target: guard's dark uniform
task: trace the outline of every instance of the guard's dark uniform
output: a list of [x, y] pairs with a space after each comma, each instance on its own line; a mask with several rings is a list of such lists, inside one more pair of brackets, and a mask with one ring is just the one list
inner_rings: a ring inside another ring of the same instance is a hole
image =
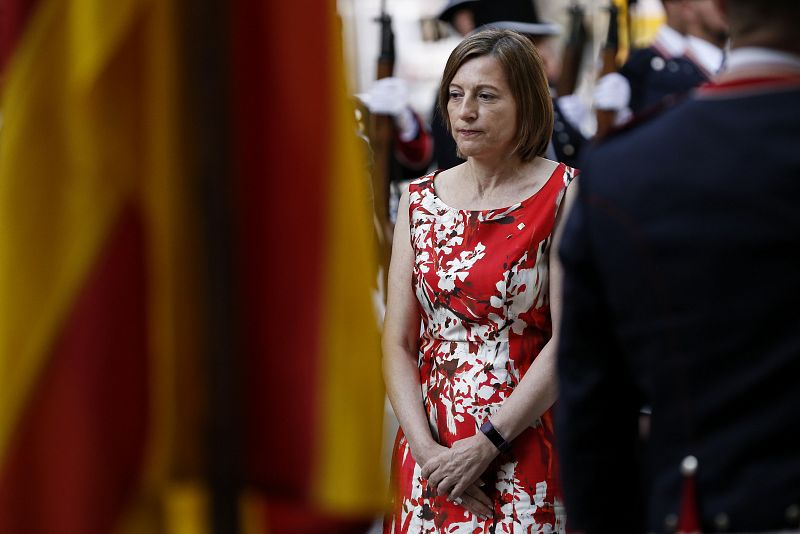
[[[689, 454], [697, 458], [696, 503], [702, 532], [759, 532], [797, 529], [800, 524], [800, 275], [800, 63], [794, 77], [747, 79], [707, 89], [651, 121], [594, 147], [583, 161], [579, 197], [568, 220], [560, 250], [565, 269], [562, 329], [558, 360], [560, 377], [557, 432], [568, 517], [572, 528], [587, 532], [667, 532], [675, 528], [682, 497], [681, 462]], [[637, 447], [638, 411], [644, 403], [652, 406], [651, 430], [646, 450]]]
[[629, 106], [633, 114], [639, 114], [644, 110], [656, 104], [667, 96], [686, 92], [708, 81], [708, 77], [696, 63], [684, 56], [671, 56], [656, 46], [650, 46], [633, 52], [627, 61], [619, 71], [629, 82], [631, 89], [631, 98]]
[[580, 130], [567, 120], [560, 108], [558, 102], [558, 98], [553, 98], [554, 116], [554, 126], [552, 138], [552, 146], [556, 155], [557, 161], [563, 162], [572, 167], [577, 167], [580, 154], [587, 140]]

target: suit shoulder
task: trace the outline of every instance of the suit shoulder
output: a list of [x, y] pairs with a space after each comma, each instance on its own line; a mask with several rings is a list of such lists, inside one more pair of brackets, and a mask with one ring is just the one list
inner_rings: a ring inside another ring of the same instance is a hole
[[634, 131], [640, 132], [642, 128], [658, 122], [662, 120], [684, 106], [690, 98], [689, 92], [682, 92], [665, 96], [655, 104], [648, 107], [636, 114], [627, 121], [613, 128], [597, 142], [601, 145]]
[[691, 115], [690, 102], [683, 102], [675, 106], [661, 111], [625, 128], [620, 128], [593, 145], [581, 162], [583, 174], [593, 176], [600, 174], [605, 175], [610, 172], [622, 174], [639, 173], [638, 169], [654, 165], [664, 165], [670, 162], [672, 155], [669, 147], [681, 143], [681, 139], [686, 135], [685, 127], [687, 115]]

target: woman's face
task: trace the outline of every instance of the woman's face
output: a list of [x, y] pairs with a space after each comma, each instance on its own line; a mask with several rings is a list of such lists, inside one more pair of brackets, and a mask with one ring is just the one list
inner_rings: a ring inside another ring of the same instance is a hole
[[512, 94], [502, 67], [498, 60], [491, 56], [481, 56], [467, 61], [457, 71], [449, 86], [449, 97], [447, 107], [452, 133], [460, 153], [465, 157], [481, 158], [508, 157], [517, 145], [517, 104]]

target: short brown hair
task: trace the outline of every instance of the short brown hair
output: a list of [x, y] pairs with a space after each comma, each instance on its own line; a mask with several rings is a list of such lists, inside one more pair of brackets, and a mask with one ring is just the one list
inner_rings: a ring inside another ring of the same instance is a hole
[[543, 63], [533, 43], [526, 37], [514, 31], [507, 30], [488, 29], [473, 34], [465, 38], [451, 53], [446, 64], [439, 90], [437, 104], [448, 132], [451, 128], [447, 106], [449, 99], [449, 87], [455, 75], [464, 63], [477, 57], [488, 56], [495, 57], [501, 65], [518, 108], [519, 118], [519, 127], [515, 151], [523, 161], [529, 161], [545, 153], [552, 134], [554, 118], [553, 105]]
[[[727, 5], [732, 45], [736, 47], [740, 39], [748, 39], [747, 46], [761, 46], [785, 50], [796, 54], [800, 49], [797, 38], [797, 29], [800, 24], [800, 3], [796, 0], [729, 0]], [[757, 35], [757, 42], [749, 40], [753, 35]]]

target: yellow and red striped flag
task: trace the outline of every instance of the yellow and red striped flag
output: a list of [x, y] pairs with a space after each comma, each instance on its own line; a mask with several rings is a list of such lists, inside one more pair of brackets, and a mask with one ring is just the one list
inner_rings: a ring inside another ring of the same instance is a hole
[[383, 396], [377, 331], [369, 291], [376, 274], [376, 253], [373, 249], [368, 184], [363, 156], [358, 151], [353, 109], [346, 95], [340, 28], [333, 2], [267, 2], [247, 0], [233, 4], [234, 112], [235, 181], [242, 234], [240, 294], [245, 306], [246, 427], [245, 450], [247, 484], [264, 498], [266, 522], [277, 532], [332, 532], [363, 529], [364, 520], [380, 513], [386, 495], [380, 465]]
[[[363, 525], [382, 508], [384, 490], [379, 465], [382, 398], [376, 325], [368, 296], [374, 271], [367, 192], [346, 93], [334, 2], [234, 2], [214, 29], [223, 49], [210, 58], [188, 48], [210, 37], [194, 35], [186, 22], [215, 3], [172, 0], [13, 0], [2, 3], [0, 46], [3, 127], [0, 131], [0, 533], [212, 532], [233, 532], [238, 521], [208, 520], [219, 492], [246, 496], [245, 529], [262, 532], [329, 532]], [[197, 64], [219, 59], [216, 99], [199, 96]], [[210, 199], [201, 166], [213, 152], [221, 198]], [[223, 117], [220, 146], [210, 146], [206, 116]], [[219, 388], [214, 373], [226, 360], [237, 370]], [[220, 492], [213, 465], [236, 466], [225, 482]], [[235, 432], [234, 447], [215, 449], [222, 430]], [[219, 251], [230, 251], [230, 272], [214, 267]], [[213, 416], [233, 415], [238, 426], [216, 427]], [[216, 321], [229, 312], [236, 321], [228, 328]], [[305, 19], [302, 38], [288, 28]]]
[[[178, 47], [174, 2], [142, 0], [31, 0], [3, 3], [2, 98], [3, 127], [0, 133], [0, 532], [51, 533], [159, 532], [171, 493], [180, 491], [176, 454], [184, 440], [191, 441], [189, 396], [177, 397], [177, 381], [199, 363], [199, 292], [194, 232], [180, 134]], [[184, 463], [186, 481], [196, 474]]]

